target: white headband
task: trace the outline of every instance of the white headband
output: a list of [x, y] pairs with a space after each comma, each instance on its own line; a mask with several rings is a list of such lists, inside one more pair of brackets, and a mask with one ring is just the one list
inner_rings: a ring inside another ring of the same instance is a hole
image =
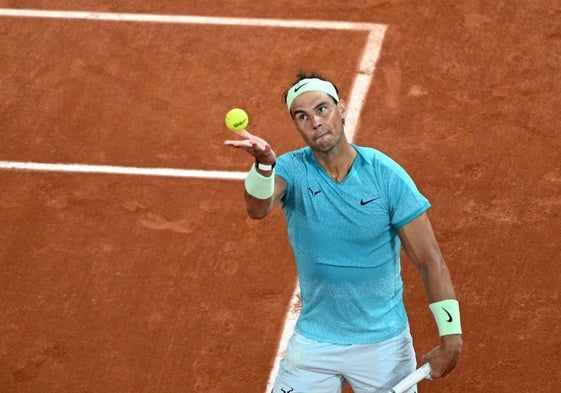
[[299, 81], [289, 89], [287, 93], [286, 102], [289, 112], [290, 112], [293, 101], [300, 95], [306, 92], [314, 91], [318, 91], [323, 92], [334, 98], [336, 102], [339, 102], [339, 98], [336, 90], [333, 84], [327, 81], [321, 79], [315, 78], [307, 78]]

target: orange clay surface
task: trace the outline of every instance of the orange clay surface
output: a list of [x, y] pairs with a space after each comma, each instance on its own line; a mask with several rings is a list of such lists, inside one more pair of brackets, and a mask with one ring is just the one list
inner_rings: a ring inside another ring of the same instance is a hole
[[[0, 8], [9, 8], [294, 19], [366, 22], [388, 25], [380, 55], [353, 142], [382, 149], [406, 168], [433, 205], [429, 214], [453, 278], [462, 309], [465, 348], [457, 369], [444, 380], [420, 383], [421, 392], [558, 392], [560, 388], [561, 158], [561, 6], [558, 0], [495, 1], [373, 0], [311, 2], [228, 0], [207, 1], [0, 0]], [[296, 278], [281, 209], [262, 221], [251, 221], [245, 214], [242, 180], [228, 180], [1, 170], [0, 175], [0, 393], [61, 392], [264, 393]], [[252, 161], [245, 153], [224, 147], [223, 140], [234, 137], [223, 125], [225, 111], [240, 106], [250, 114], [250, 130], [268, 140], [279, 154], [302, 145], [280, 97], [300, 69], [317, 70], [337, 82], [343, 98], [348, 99], [367, 37], [364, 31], [326, 30], [4, 17], [0, 17], [0, 160], [234, 171], [246, 171]], [[406, 299], [419, 358], [439, 342], [419, 275], [405, 257]]]

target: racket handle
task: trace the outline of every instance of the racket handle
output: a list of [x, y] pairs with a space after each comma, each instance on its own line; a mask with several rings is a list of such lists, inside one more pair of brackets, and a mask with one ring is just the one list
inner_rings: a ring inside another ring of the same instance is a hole
[[431, 371], [430, 363], [426, 363], [420, 367], [406, 377], [391, 389], [389, 393], [404, 393], [414, 385], [423, 379], [429, 376]]

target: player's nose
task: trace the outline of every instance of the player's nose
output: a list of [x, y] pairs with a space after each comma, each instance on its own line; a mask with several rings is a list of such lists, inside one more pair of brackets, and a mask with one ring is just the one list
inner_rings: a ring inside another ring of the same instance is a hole
[[316, 129], [322, 125], [322, 124], [318, 116], [317, 115], [313, 115], [311, 118], [311, 124], [314, 129]]

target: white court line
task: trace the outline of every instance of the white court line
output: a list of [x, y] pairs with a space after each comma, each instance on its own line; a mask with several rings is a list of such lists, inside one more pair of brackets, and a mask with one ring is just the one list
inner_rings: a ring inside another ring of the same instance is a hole
[[15, 17], [49, 18], [78, 19], [129, 22], [142, 22], [186, 24], [220, 25], [289, 28], [333, 30], [366, 31], [370, 31], [378, 29], [385, 29], [385, 25], [369, 23], [313, 20], [294, 20], [250, 18], [220, 17], [185, 15], [145, 14], [129, 13], [118, 13], [96, 12], [40, 10], [26, 9], [12, 9], [0, 8], [0, 16]]
[[99, 174], [109, 174], [132, 175], [190, 178], [214, 179], [225, 180], [244, 180], [248, 172], [211, 171], [199, 170], [192, 170], [169, 168], [149, 168], [97, 165], [73, 164], [51, 163], [24, 162], [4, 161], [0, 161], [0, 169], [9, 170], [34, 171], [61, 172]]
[[372, 30], [369, 34], [363, 52], [359, 69], [351, 89], [348, 105], [348, 110], [346, 122], [345, 131], [348, 140], [352, 142], [358, 127], [358, 121], [368, 94], [373, 76], [376, 64], [378, 60], [385, 32], [385, 30], [381, 32], [378, 30]]
[[[17, 17], [52, 18], [95, 20], [106, 21], [217, 25], [311, 29], [361, 31], [369, 32], [358, 70], [350, 92], [348, 106], [348, 116], [345, 130], [348, 140], [352, 142], [358, 128], [358, 121], [369, 91], [387, 26], [379, 24], [332, 21], [242, 18], [166, 15], [64, 11], [0, 9], [0, 16]], [[200, 177], [218, 179], [245, 179], [246, 172], [231, 172], [184, 170], [164, 168], [140, 168], [84, 165], [72, 164], [51, 164], [0, 162], [0, 169], [75, 171], [99, 173], [110, 173], [132, 175], [170, 176], [183, 177]], [[266, 393], [271, 391], [278, 368], [279, 362], [283, 355], [287, 343], [293, 332], [299, 313], [300, 294], [298, 281], [289, 305], [277, 351], [269, 378]]]

